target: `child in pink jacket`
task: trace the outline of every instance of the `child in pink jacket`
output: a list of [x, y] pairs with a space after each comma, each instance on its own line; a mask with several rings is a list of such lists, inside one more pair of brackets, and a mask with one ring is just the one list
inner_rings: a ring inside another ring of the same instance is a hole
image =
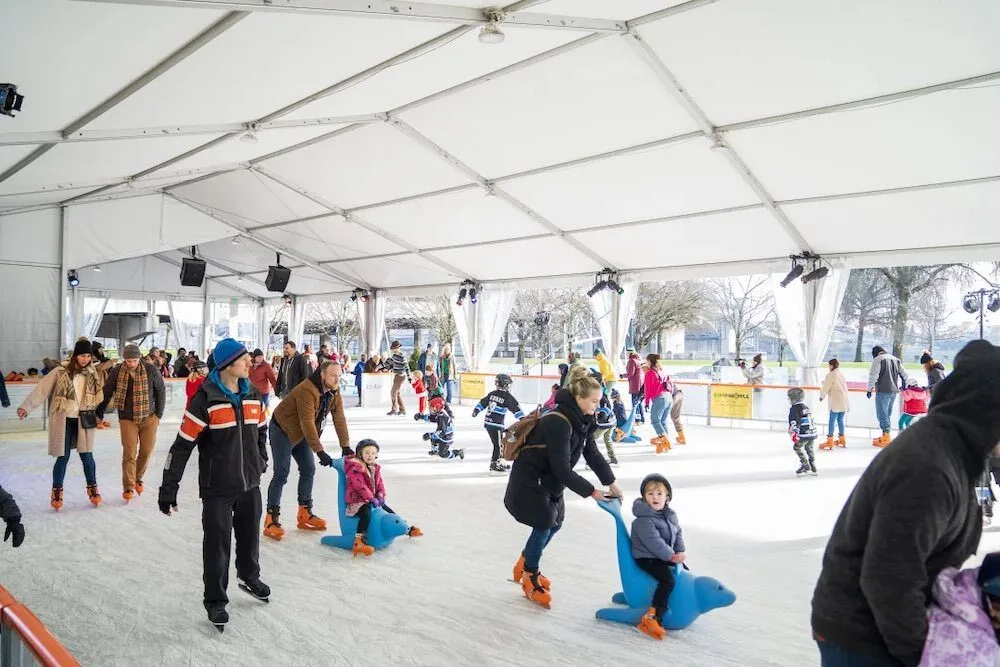
[[928, 608], [928, 633], [919, 667], [989, 667], [1000, 665], [1000, 645], [997, 633], [1000, 626], [1000, 553], [993, 553], [986, 556], [981, 567], [963, 570], [948, 567], [940, 573], [934, 583]]
[[[372, 508], [381, 507], [384, 511], [395, 514], [393, 510], [385, 504], [386, 491], [381, 474], [381, 466], [376, 463], [380, 447], [374, 439], [363, 439], [357, 445], [355, 455], [345, 460], [344, 469], [347, 482], [345, 493], [347, 516], [358, 516], [359, 522], [353, 549], [354, 556], [360, 554], [371, 556], [375, 549], [365, 542], [366, 533], [371, 519]], [[417, 537], [423, 534], [417, 526], [411, 526], [408, 532], [409, 537]]]

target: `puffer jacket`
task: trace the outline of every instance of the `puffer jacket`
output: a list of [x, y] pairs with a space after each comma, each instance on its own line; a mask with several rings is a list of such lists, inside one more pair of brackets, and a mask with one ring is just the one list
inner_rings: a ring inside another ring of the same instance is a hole
[[[591, 483], [572, 470], [582, 455], [602, 484], [609, 485], [616, 480], [608, 463], [597, 448], [594, 437], [597, 426], [594, 416], [584, 415], [569, 390], [563, 389], [556, 394], [556, 409], [542, 417], [529, 435], [513, 463], [504, 499], [505, 508], [520, 523], [536, 528], [549, 528], [562, 523], [565, 513], [563, 493], [567, 487], [582, 497], [589, 497], [596, 490]], [[565, 419], [554, 413], [559, 412]]]
[[657, 512], [640, 497], [634, 501], [632, 510], [635, 517], [631, 530], [632, 558], [649, 558], [667, 561], [676, 553], [685, 552], [685, 546], [682, 532], [676, 512], [667, 506]]
[[239, 494], [258, 486], [267, 460], [266, 447], [266, 416], [259, 393], [246, 378], [239, 381], [240, 394], [232, 398], [222, 387], [217, 370], [213, 370], [194, 396], [185, 412], [180, 428], [166, 460], [159, 496], [161, 502], [176, 503], [177, 491], [187, 463], [195, 446], [199, 447], [199, 488], [201, 498]]
[[982, 591], [977, 582], [978, 568], [959, 571], [954, 568], [947, 568], [940, 573], [935, 581], [931, 596], [932, 600], [927, 610], [929, 630], [920, 663], [920, 667], [935, 667], [950, 665], [966, 667], [995, 667], [1000, 664], [1000, 647], [989, 617], [982, 604]]
[[945, 378], [945, 367], [939, 362], [934, 362], [929, 370], [927, 370], [928, 388], [928, 392], [933, 392], [934, 388], [939, 382]]
[[366, 465], [355, 457], [350, 457], [345, 461], [344, 465], [347, 482], [345, 496], [347, 504], [371, 502], [374, 498], [385, 498], [386, 493], [381, 473], [381, 466], [375, 463], [373, 475], [369, 475], [366, 469]]

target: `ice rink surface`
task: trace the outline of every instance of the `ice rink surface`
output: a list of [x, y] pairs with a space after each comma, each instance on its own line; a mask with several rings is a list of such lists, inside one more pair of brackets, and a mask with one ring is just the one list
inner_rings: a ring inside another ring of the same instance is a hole
[[[71, 461], [65, 487], [65, 507], [56, 514], [48, 505], [52, 460], [46, 453], [44, 434], [5, 436], [0, 451], [0, 481], [20, 503], [28, 536], [19, 550], [0, 544], [0, 583], [35, 612], [84, 665], [435, 665], [818, 665], [809, 627], [810, 598], [829, 532], [856, 479], [877, 453], [867, 438], [850, 438], [847, 449], [818, 453], [819, 477], [796, 479], [797, 460], [785, 433], [689, 426], [688, 443], [658, 457], [646, 443], [620, 446], [617, 474], [629, 508], [643, 475], [659, 471], [670, 479], [693, 573], [716, 577], [738, 595], [736, 605], [710, 613], [658, 643], [629, 627], [595, 620], [594, 615], [619, 589], [613, 520], [592, 502], [567, 493], [567, 521], [542, 558], [542, 571], [553, 580], [553, 608], [548, 612], [525, 600], [510, 579], [511, 568], [530, 530], [511, 519], [501, 504], [507, 479], [487, 476], [489, 443], [480, 421], [469, 418], [470, 408], [456, 406], [456, 443], [469, 451], [465, 461], [430, 458], [420, 435], [428, 426], [374, 409], [348, 409], [352, 441], [373, 436], [380, 444], [388, 504], [426, 534], [418, 539], [402, 538], [368, 560], [318, 544], [320, 534], [294, 528], [296, 467], [282, 496], [286, 537], [279, 543], [261, 538], [261, 577], [273, 590], [267, 606], [236, 589], [235, 571], [230, 577], [230, 622], [223, 636], [210, 627], [202, 607], [201, 532], [195, 453], [181, 487], [179, 514], [166, 518], [155, 507], [162, 465], [177, 425], [162, 425], [142, 498], [126, 506], [121, 498], [119, 431], [98, 431], [95, 456], [104, 503], [96, 510], [88, 503], [78, 456]], [[313, 509], [336, 529], [337, 474], [320, 466], [317, 472]], [[1000, 529], [987, 527], [979, 553], [1000, 549]], [[323, 438], [336, 453], [332, 427]]]

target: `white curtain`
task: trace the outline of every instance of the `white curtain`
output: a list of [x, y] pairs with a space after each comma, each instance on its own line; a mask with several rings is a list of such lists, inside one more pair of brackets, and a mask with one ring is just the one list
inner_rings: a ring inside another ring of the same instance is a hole
[[304, 329], [304, 320], [305, 304], [297, 299], [294, 300], [289, 316], [288, 331], [287, 340], [295, 342], [297, 347], [297, 351], [301, 352], [305, 348], [302, 341]]
[[190, 352], [201, 355], [201, 347], [200, 343], [202, 334], [202, 306], [201, 302], [176, 301], [167, 302], [173, 332], [178, 342], [179, 347], [183, 347]]
[[82, 311], [80, 314], [80, 322], [77, 331], [77, 338], [84, 336], [89, 340], [93, 340], [99, 328], [109, 301], [108, 297], [87, 297], [82, 299], [83, 305]]
[[358, 320], [360, 331], [360, 346], [361, 352], [369, 356], [379, 353], [382, 339], [385, 333], [386, 298], [384, 292], [377, 290], [372, 290], [370, 296], [367, 301], [357, 300], [356, 304], [358, 309]]
[[452, 303], [452, 308], [467, 367], [471, 372], [485, 372], [489, 370], [491, 358], [501, 338], [511, 313], [517, 293], [516, 286], [510, 283], [498, 286], [493, 286], [480, 292], [477, 303], [473, 305], [468, 299], [462, 307]]
[[772, 282], [776, 311], [782, 331], [793, 354], [800, 363], [798, 378], [802, 386], [817, 386], [820, 381], [820, 368], [824, 361], [823, 357], [830, 342], [845, 292], [850, 273], [849, 264], [842, 262], [830, 269], [826, 278], [803, 285], [800, 280], [796, 280], [783, 289], [779, 281], [784, 278], [784, 274], [772, 274]]
[[602, 290], [589, 299], [591, 309], [598, 325], [602, 340], [601, 349], [611, 362], [617, 375], [625, 370], [621, 359], [624, 349], [629, 323], [634, 311], [637, 296], [638, 284], [632, 279], [623, 279], [618, 281], [624, 292], [620, 295], [609, 289]]

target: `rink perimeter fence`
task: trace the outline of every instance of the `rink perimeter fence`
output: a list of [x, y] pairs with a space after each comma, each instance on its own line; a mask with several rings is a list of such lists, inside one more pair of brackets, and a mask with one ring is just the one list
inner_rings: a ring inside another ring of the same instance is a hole
[[19, 602], [7, 591], [0, 586], [0, 666], [5, 667], [26, 667], [40, 665], [47, 667], [79, 667], [80, 664], [29, 609]]

